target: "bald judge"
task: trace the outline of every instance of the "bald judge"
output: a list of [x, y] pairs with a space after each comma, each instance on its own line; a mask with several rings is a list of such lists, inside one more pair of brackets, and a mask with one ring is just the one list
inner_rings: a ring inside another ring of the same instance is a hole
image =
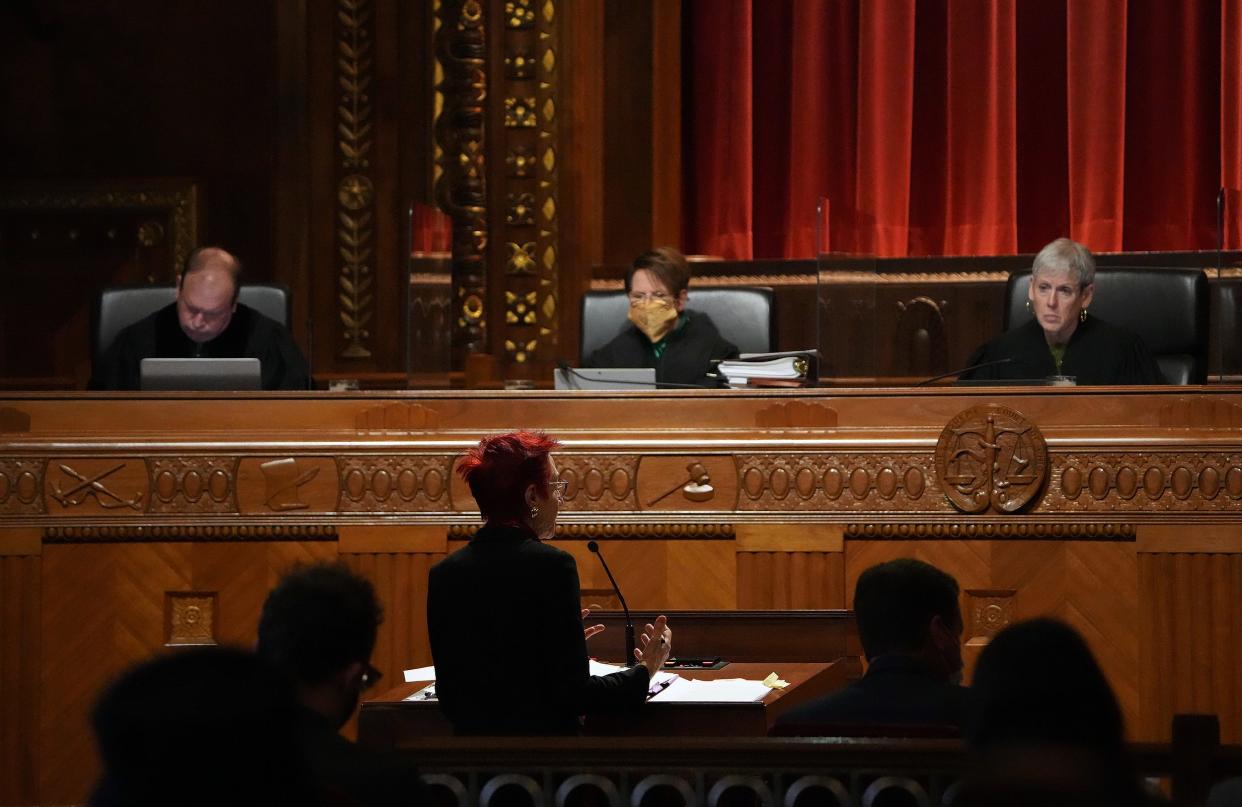
[[240, 264], [233, 255], [217, 247], [203, 247], [192, 252], [179, 278], [176, 301], [122, 330], [94, 369], [90, 388], [108, 390], [135, 390], [139, 388], [139, 366], [143, 358], [256, 358], [260, 360], [262, 387], [267, 390], [308, 388], [309, 374], [307, 363], [284, 326], [238, 301]]

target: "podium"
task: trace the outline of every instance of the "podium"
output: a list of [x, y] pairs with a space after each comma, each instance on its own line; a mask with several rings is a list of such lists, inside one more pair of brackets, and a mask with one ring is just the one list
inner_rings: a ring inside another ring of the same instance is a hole
[[[741, 678], [759, 680], [774, 672], [789, 685], [784, 689], [771, 691], [761, 702], [691, 703], [651, 701], [633, 714], [587, 715], [584, 733], [597, 736], [677, 736], [764, 737], [777, 718], [786, 711], [843, 687], [859, 675], [857, 659], [844, 659], [835, 662], [731, 662], [716, 670], [678, 670], [682, 677], [696, 679]], [[405, 683], [362, 703], [358, 723], [358, 742], [375, 749], [394, 749], [422, 738], [453, 735], [452, 729], [435, 700], [405, 700], [430, 682]]]

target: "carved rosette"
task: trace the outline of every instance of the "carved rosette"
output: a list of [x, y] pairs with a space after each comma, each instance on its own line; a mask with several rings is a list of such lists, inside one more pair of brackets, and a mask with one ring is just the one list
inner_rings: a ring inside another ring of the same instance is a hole
[[555, 459], [559, 470], [559, 478], [568, 482], [564, 507], [564, 511], [625, 511], [638, 509], [637, 500], [635, 495], [639, 455], [557, 455]]
[[372, 270], [374, 193], [370, 157], [373, 144], [372, 87], [374, 78], [373, 37], [373, 14], [370, 0], [337, 0], [337, 49], [336, 74], [338, 91], [336, 143], [339, 160], [336, 241], [338, 256], [341, 261], [338, 277], [338, 308], [345, 344], [340, 355], [347, 358], [370, 357], [368, 324], [374, 313], [373, 274]]
[[5, 459], [0, 461], [0, 515], [26, 515], [41, 514], [45, 512], [45, 503], [42, 495], [46, 463], [40, 460]]
[[1068, 454], [1061, 457], [1045, 502], [1052, 509], [1062, 511], [1120, 511], [1147, 512], [1163, 510], [1171, 512], [1192, 511], [1237, 511], [1242, 497], [1242, 455], [1221, 453], [1194, 454], [1186, 453], [1159, 454], [1145, 452], [1108, 454]]
[[487, 92], [485, 25], [484, 7], [479, 0], [443, 0], [438, 11], [438, 25], [435, 35], [435, 51], [444, 75], [436, 90], [443, 94], [443, 108], [435, 124], [435, 141], [444, 156], [443, 171], [436, 182], [435, 193], [438, 206], [450, 216], [453, 224], [452, 269], [454, 306], [453, 367], [463, 367], [465, 354], [486, 350], [487, 248], [488, 242], [484, 142], [485, 103]]
[[339, 511], [345, 513], [370, 512], [414, 512], [446, 510], [450, 509], [449, 497], [450, 477], [453, 458], [448, 456], [409, 456], [365, 457], [338, 458], [338, 472], [340, 483]]
[[147, 460], [151, 494], [149, 509], [151, 513], [236, 513], [237, 509], [234, 493], [235, 485], [235, 459], [222, 457], [189, 457], [185, 458], [156, 458]]
[[988, 404], [966, 409], [953, 418], [942, 431], [935, 450], [935, 466], [942, 491], [955, 508], [969, 514], [1006, 514], [1020, 511], [1038, 496], [1047, 480], [1049, 463], [1046, 444], [1037, 427], [1018, 411], [1003, 406]]
[[739, 455], [735, 458], [739, 480], [738, 510], [829, 511], [849, 512], [882, 510], [924, 512], [947, 512], [949, 508], [927, 495], [928, 481], [932, 476], [928, 459], [922, 456], [862, 455]]

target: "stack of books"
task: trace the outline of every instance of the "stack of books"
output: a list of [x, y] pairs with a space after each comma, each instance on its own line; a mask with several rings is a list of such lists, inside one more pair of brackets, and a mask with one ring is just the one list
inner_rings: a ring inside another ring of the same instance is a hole
[[815, 384], [818, 355], [817, 350], [771, 353], [742, 353], [737, 359], [720, 361], [718, 368], [730, 386], [802, 387]]

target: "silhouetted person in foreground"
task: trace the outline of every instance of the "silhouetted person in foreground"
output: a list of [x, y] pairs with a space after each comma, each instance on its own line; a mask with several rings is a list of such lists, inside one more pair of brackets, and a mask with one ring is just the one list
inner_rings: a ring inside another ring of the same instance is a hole
[[1125, 746], [1123, 721], [1118, 702], [1095, 659], [1078, 632], [1053, 619], [1037, 619], [1013, 625], [999, 633], [980, 654], [971, 686], [971, 711], [965, 735], [976, 757], [976, 770], [963, 790], [961, 805], [1014, 804], [1062, 807], [1153, 804], [1142, 788]]
[[418, 798], [419, 783], [414, 764], [403, 755], [375, 752], [355, 745], [338, 733], [356, 710], [361, 693], [376, 682], [381, 674], [369, 663], [383, 615], [371, 584], [341, 565], [319, 564], [294, 568], [267, 596], [258, 627], [258, 655], [291, 682], [298, 704], [298, 739], [310, 765], [314, 780], [331, 803], [364, 805], [411, 804]]
[[297, 707], [286, 684], [251, 653], [235, 649], [212, 647], [183, 650], [148, 661], [123, 674], [102, 695], [92, 716], [104, 770], [90, 802], [98, 807], [139, 807], [243, 805], [301, 805], [317, 803], [297, 740]]
[[959, 683], [962, 669], [961, 644], [963, 625], [958, 599], [960, 587], [949, 574], [915, 559], [898, 559], [869, 568], [859, 578], [855, 588], [854, 605], [861, 642], [869, 664], [866, 675], [843, 689], [790, 711], [778, 719], [774, 733], [786, 735], [840, 732], [879, 735], [903, 730], [920, 734], [952, 734], [964, 717], [966, 691]]

